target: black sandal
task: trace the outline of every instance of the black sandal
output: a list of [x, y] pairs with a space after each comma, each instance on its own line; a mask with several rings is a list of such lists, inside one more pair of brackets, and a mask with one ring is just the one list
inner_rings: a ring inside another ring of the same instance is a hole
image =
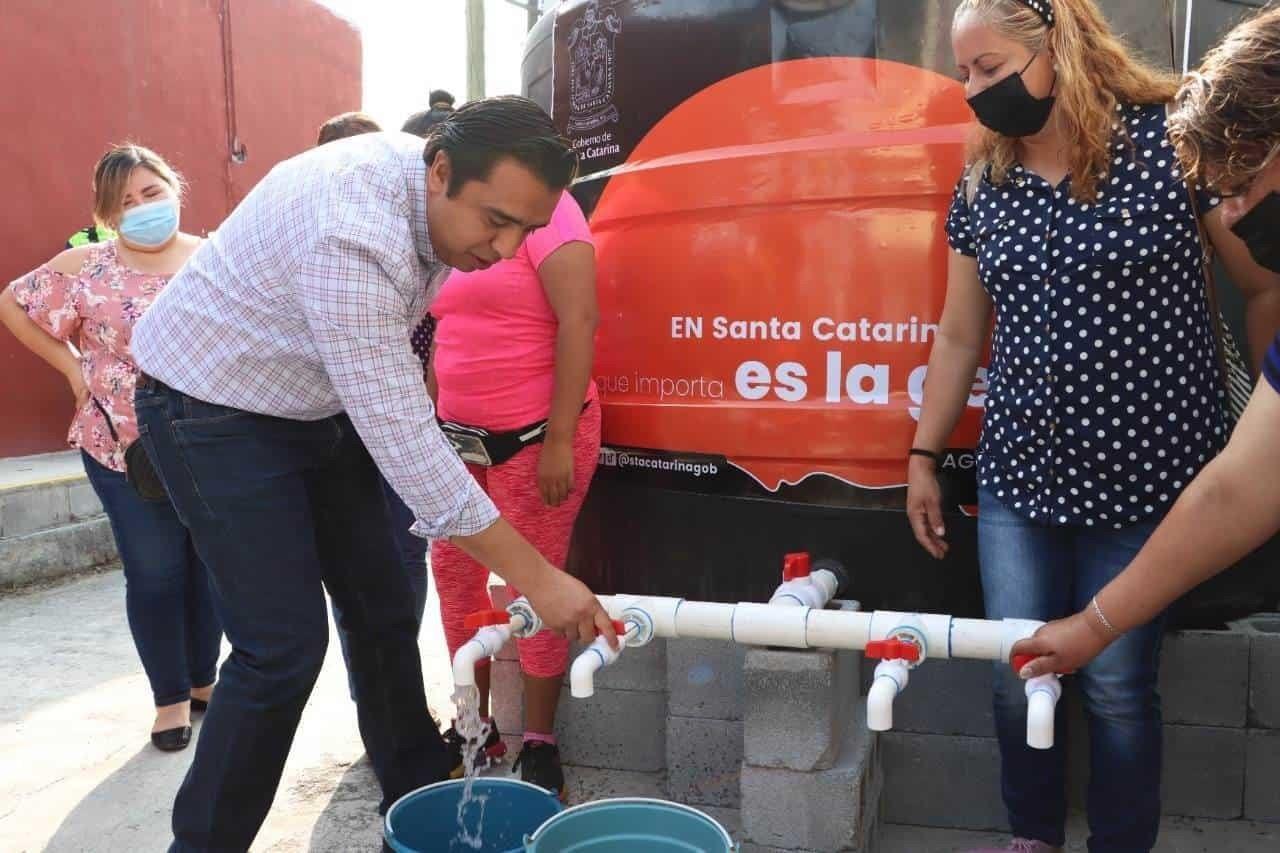
[[157, 749], [167, 752], [176, 752], [187, 748], [191, 740], [192, 730], [191, 725], [151, 733], [151, 741]]

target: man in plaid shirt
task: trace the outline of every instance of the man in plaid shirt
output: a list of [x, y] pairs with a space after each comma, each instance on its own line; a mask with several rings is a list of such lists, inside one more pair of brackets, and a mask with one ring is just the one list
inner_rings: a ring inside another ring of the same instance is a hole
[[445, 745], [426, 712], [413, 600], [391, 533], [378, 476], [379, 468], [415, 514], [414, 533], [448, 538], [524, 592], [548, 627], [589, 642], [598, 630], [613, 638], [610, 620], [586, 587], [548, 562], [504, 520], [467, 471], [437, 426], [408, 335], [426, 311], [429, 287], [449, 266], [470, 272], [514, 255], [529, 231], [546, 224], [576, 169], [575, 157], [543, 111], [525, 98], [498, 98], [466, 105], [423, 141], [407, 134], [366, 134], [312, 149], [275, 167], [194, 255], [136, 326], [131, 347], [142, 372], [136, 397], [141, 438], [210, 573], [232, 654], [223, 665], [191, 767], [174, 803], [172, 851], [247, 851], [270, 806], [302, 711], [323, 662], [328, 637], [324, 588], [337, 603], [346, 629], [361, 732], [387, 805], [409, 790], [446, 778], [451, 768]]

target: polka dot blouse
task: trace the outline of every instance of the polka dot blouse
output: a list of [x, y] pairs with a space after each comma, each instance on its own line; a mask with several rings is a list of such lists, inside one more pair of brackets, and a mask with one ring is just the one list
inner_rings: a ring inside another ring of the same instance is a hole
[[[985, 173], [970, 207], [961, 178], [945, 225], [952, 249], [977, 259], [980, 279], [996, 308], [988, 397], [979, 449], [978, 483], [1020, 515], [1048, 524], [1122, 527], [1162, 513], [1226, 440], [1215, 344], [1206, 302], [1198, 235], [1186, 187], [1166, 137], [1164, 105], [1119, 107], [1112, 165], [1095, 204], [1078, 203], [1070, 195], [1070, 177], [1057, 187], [1016, 165], [1003, 185], [993, 185]], [[1200, 195], [1202, 212], [1217, 201]]]

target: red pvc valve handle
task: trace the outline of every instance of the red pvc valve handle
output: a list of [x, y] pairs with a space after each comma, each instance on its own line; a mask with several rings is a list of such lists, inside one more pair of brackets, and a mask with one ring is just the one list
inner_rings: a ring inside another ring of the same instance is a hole
[[910, 662], [917, 662], [920, 658], [920, 649], [915, 643], [893, 639], [878, 641], [871, 641], [867, 643], [864, 653], [866, 657], [888, 660], [904, 660]]
[[789, 581], [809, 576], [811, 564], [810, 554], [806, 552], [797, 552], [784, 555], [783, 564], [783, 581]]
[[509, 624], [511, 619], [510, 614], [504, 610], [475, 611], [464, 618], [464, 627], [469, 630], [478, 630], [485, 627]]
[[[616, 634], [620, 637], [626, 632], [627, 628], [626, 623], [621, 620], [610, 620]], [[598, 636], [602, 635], [602, 631], [597, 626], [595, 634]]]
[[[1022, 654], [1013, 656], [1011, 663], [1013, 669], [1016, 673], [1020, 674], [1023, 667], [1040, 657], [1032, 654]], [[1065, 672], [1056, 672], [1055, 675], [1072, 675], [1075, 671], [1067, 671]]]

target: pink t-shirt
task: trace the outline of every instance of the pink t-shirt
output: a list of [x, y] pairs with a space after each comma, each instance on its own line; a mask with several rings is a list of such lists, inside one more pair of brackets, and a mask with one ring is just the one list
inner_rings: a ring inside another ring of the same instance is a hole
[[[554, 389], [555, 350], [558, 322], [537, 273], [545, 258], [569, 242], [583, 242], [594, 245], [584, 214], [570, 193], [564, 192], [548, 225], [529, 234], [516, 256], [480, 272], [452, 272], [429, 310], [438, 322], [435, 334], [434, 366], [438, 389], [437, 413], [443, 419], [496, 431], [516, 429], [548, 418]], [[596, 398], [595, 382], [589, 383], [586, 400]]]

